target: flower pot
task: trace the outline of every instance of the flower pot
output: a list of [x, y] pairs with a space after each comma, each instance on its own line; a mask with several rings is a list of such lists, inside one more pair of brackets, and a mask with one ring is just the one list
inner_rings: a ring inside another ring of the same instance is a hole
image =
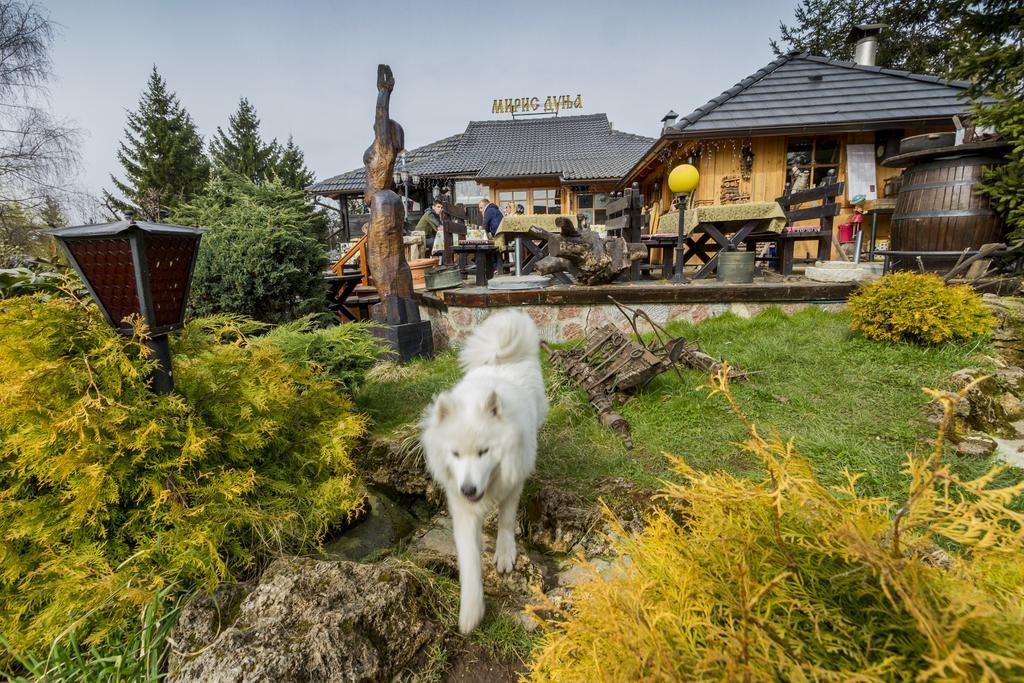
[[432, 291], [458, 287], [462, 285], [462, 277], [458, 266], [440, 266], [424, 271], [426, 289]]
[[428, 258], [416, 259], [409, 261], [413, 284], [414, 289], [421, 289], [426, 286], [425, 279], [425, 274], [426, 270], [438, 264], [438, 258]]
[[752, 283], [754, 272], [754, 259], [755, 253], [751, 251], [723, 251], [718, 254], [717, 280], [726, 283]]

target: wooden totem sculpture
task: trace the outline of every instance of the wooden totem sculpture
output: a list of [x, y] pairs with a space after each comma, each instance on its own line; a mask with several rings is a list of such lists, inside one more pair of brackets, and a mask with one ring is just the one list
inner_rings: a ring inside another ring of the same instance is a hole
[[411, 271], [404, 254], [403, 233], [406, 212], [402, 200], [392, 188], [396, 157], [404, 150], [404, 132], [401, 126], [389, 116], [390, 99], [395, 83], [390, 66], [382, 64], [378, 66], [377, 84], [378, 94], [376, 105], [373, 144], [365, 151], [363, 159], [367, 174], [367, 186], [364, 199], [370, 210], [370, 221], [367, 227], [367, 257], [369, 269], [381, 301], [374, 309], [373, 318], [386, 326], [378, 333], [388, 340], [403, 360], [418, 355], [429, 355], [432, 351], [430, 323], [420, 320], [419, 310], [414, 298]]

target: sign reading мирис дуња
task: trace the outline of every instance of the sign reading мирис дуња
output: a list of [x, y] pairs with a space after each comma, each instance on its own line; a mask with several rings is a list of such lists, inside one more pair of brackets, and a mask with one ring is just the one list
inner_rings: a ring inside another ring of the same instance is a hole
[[543, 105], [543, 112], [551, 112], [556, 113], [564, 109], [583, 109], [582, 95], [577, 94], [574, 99], [571, 95], [548, 96], [542, 104], [539, 97], [495, 99], [492, 104], [492, 113], [518, 113], [538, 111]]

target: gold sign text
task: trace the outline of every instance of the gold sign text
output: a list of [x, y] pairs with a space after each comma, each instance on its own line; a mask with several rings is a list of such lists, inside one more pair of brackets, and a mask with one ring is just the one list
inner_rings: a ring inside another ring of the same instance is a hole
[[577, 94], [574, 99], [571, 95], [548, 96], [542, 104], [539, 97], [494, 99], [492, 105], [492, 113], [523, 113], [539, 111], [543, 106], [543, 113], [557, 113], [562, 110], [575, 109], [583, 109], [582, 95]]

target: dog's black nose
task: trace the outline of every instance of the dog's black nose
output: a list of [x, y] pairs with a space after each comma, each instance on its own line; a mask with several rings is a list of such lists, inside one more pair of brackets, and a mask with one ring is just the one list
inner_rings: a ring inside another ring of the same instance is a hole
[[476, 487], [468, 483], [464, 483], [460, 489], [463, 494], [468, 498], [472, 499], [476, 499], [478, 496], [478, 492]]

